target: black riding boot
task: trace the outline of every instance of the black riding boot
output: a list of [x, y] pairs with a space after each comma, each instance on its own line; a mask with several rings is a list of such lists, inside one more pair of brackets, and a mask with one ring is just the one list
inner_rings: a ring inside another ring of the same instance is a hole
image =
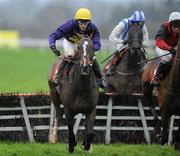
[[94, 59], [93, 62], [92, 68], [94, 73], [98, 80], [99, 87], [103, 88], [103, 89], [107, 87], [107, 81], [102, 78], [102, 76], [101, 72], [100, 67], [96, 59]]
[[67, 63], [67, 61], [66, 61], [62, 59], [61, 59], [59, 68], [57, 72], [53, 81], [54, 84], [59, 85], [61, 79], [62, 73], [63, 70]]
[[117, 57], [120, 53], [120, 51], [116, 50], [110, 64], [110, 66], [108, 70], [105, 75], [108, 76], [110, 76], [114, 75], [115, 70], [116, 66], [116, 65], [119, 60]]
[[165, 64], [161, 62], [160, 62], [157, 69], [156, 73], [152, 81], [151, 80], [151, 85], [154, 86], [159, 86], [160, 84], [160, 79], [161, 81], [164, 75], [164, 71], [167, 66], [167, 64]]

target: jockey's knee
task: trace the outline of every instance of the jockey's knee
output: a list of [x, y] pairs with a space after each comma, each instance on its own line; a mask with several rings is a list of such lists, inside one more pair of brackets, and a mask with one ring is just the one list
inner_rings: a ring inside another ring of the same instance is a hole
[[166, 56], [162, 58], [161, 62], [164, 64], [167, 64], [171, 61], [172, 57], [171, 55], [169, 56], [166, 57]]
[[65, 55], [66, 58], [70, 58], [70, 59], [74, 57], [75, 54], [74, 51], [66, 51], [64, 55]]

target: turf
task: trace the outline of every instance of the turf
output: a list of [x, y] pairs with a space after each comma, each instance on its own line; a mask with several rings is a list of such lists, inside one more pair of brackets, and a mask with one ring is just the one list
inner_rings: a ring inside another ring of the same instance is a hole
[[88, 153], [84, 151], [82, 151], [79, 143], [77, 146], [74, 153], [73, 154], [69, 154], [67, 145], [65, 144], [47, 144], [31, 143], [33, 144], [27, 143], [22, 144], [20, 143], [8, 143], [4, 142], [6, 143], [0, 143], [0, 156], [65, 156], [69, 155], [78, 156], [90, 156], [88, 155], [95, 156], [179, 156], [180, 152], [174, 151], [173, 147], [171, 146], [151, 145], [131, 145], [121, 144], [101, 145], [93, 145], [93, 151], [92, 153]]
[[[56, 58], [55, 57], [49, 49], [35, 49], [31, 48], [13, 49], [7, 49], [3, 48], [5, 49], [0, 49], [0, 93], [31, 93], [44, 92], [48, 92], [48, 88], [47, 79], [50, 68]], [[104, 52], [100, 52], [97, 54], [97, 58], [99, 62], [101, 61], [109, 55], [112, 53]], [[101, 68], [103, 65], [102, 63]]]

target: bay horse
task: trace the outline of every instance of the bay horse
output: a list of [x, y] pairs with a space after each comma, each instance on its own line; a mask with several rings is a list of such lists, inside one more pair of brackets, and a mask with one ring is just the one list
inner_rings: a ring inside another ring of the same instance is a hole
[[[161, 142], [162, 146], [168, 142], [168, 132], [170, 117], [173, 115], [180, 115], [180, 80], [179, 82], [180, 74], [180, 35], [179, 33], [178, 45], [176, 55], [172, 63], [171, 67], [165, 77], [160, 83], [160, 85], [158, 89], [157, 100], [158, 104], [160, 108], [161, 116], [161, 120], [162, 128], [163, 128], [161, 133], [162, 135]], [[152, 97], [153, 88], [150, 84], [151, 78], [154, 71], [154, 70], [160, 61], [161, 60], [155, 60], [153, 61], [148, 63], [144, 72], [142, 76], [142, 83], [143, 87], [144, 99], [147, 104], [151, 106], [155, 120], [159, 120], [157, 118], [157, 114], [155, 110], [155, 106], [153, 102]], [[175, 148], [180, 149], [180, 120], [179, 118], [178, 129], [178, 130], [175, 135]]]
[[[92, 63], [94, 55], [93, 44], [92, 40], [88, 37], [83, 37], [80, 41], [77, 47], [76, 56], [77, 60], [73, 61], [70, 60], [70, 69], [65, 79], [61, 79], [60, 87], [58, 92], [52, 81], [53, 74], [56, 69], [58, 65], [58, 61], [54, 64], [50, 72], [49, 77], [48, 83], [49, 83], [50, 96], [56, 110], [56, 115], [54, 127], [56, 134], [59, 123], [61, 114], [60, 107], [60, 103], [62, 102], [64, 108], [65, 118], [68, 126], [68, 130], [69, 138], [68, 136], [69, 150], [70, 153], [74, 152], [74, 148], [77, 144], [73, 130], [74, 122], [74, 117], [79, 113], [84, 113], [86, 118], [85, 129], [85, 135], [83, 141], [82, 148], [87, 151], [90, 150], [91, 144], [93, 140], [94, 134], [93, 130], [95, 118], [96, 110], [96, 105], [98, 101], [99, 93], [98, 85], [96, 81], [96, 78], [93, 72], [92, 67]], [[66, 58], [61, 58], [64, 59]]]
[[[138, 62], [145, 60], [147, 55], [144, 49], [142, 44], [143, 42], [143, 32], [140, 26], [138, 25], [132, 25], [129, 29], [127, 43], [128, 44], [123, 47], [126, 47], [122, 50], [121, 55], [123, 52], [123, 56], [117, 65], [113, 76], [105, 76], [105, 77], [109, 84], [106, 90], [104, 91], [109, 92], [118, 92], [119, 94], [126, 95], [130, 95], [134, 93], [135, 92], [141, 92], [141, 78], [144, 68], [145, 64], [138, 64]], [[104, 67], [104, 75], [106, 75], [107, 68], [110, 64], [106, 64]]]

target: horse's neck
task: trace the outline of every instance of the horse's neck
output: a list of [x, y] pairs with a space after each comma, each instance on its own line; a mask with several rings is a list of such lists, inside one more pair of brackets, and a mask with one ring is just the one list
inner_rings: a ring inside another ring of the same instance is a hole
[[136, 64], [141, 61], [142, 61], [141, 58], [142, 58], [139, 54], [135, 53], [137, 52], [131, 53], [130, 49], [123, 57], [121, 61], [120, 60], [120, 64], [119, 68], [121, 68], [121, 70], [125, 72], [129, 71], [133, 71], [137, 70], [141, 68], [141, 65]]
[[90, 71], [89, 75], [83, 75], [81, 72], [80, 65], [76, 65], [74, 68], [71, 76], [73, 80], [72, 80], [74, 84], [76, 84], [78, 86], [83, 86], [84, 88], [89, 86], [93, 82], [94, 78], [92, 71]]
[[180, 79], [179, 81], [180, 75], [180, 47], [179, 45], [177, 52], [173, 65], [172, 69], [171, 70], [167, 79], [168, 79], [167, 87], [168, 87], [169, 89], [170, 87], [173, 92], [177, 92], [180, 93]]

